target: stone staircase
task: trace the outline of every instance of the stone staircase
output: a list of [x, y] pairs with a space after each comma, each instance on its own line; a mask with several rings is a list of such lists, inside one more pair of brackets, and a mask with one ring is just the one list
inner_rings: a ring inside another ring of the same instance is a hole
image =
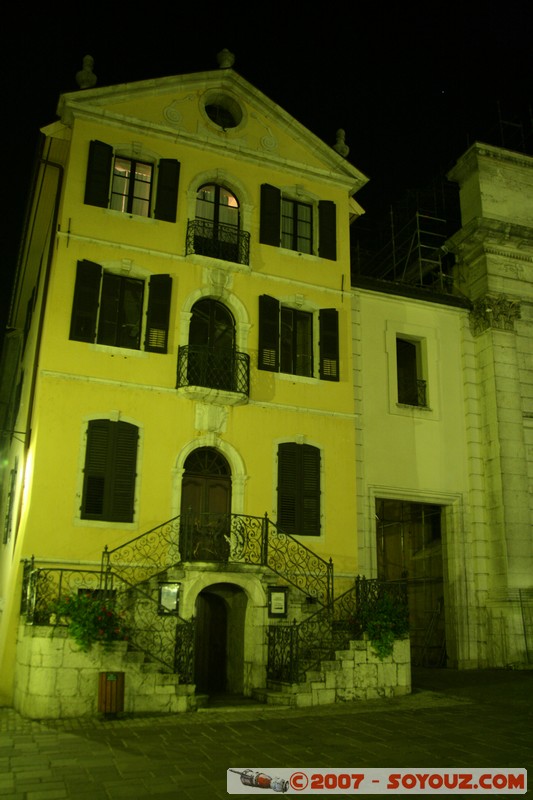
[[292, 684], [269, 680], [265, 688], [254, 689], [251, 694], [256, 701], [269, 705], [296, 707], [301, 708], [357, 700], [367, 700], [382, 697], [391, 697], [409, 694], [411, 689], [410, 648], [409, 638], [395, 641], [393, 654], [381, 660], [373, 650], [371, 642], [364, 640], [350, 641], [348, 650], [336, 651], [334, 660], [321, 660], [318, 670], [307, 670], [304, 682]]

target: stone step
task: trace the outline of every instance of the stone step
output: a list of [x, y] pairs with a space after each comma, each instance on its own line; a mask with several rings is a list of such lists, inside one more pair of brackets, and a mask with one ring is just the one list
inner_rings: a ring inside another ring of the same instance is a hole
[[252, 689], [252, 698], [261, 704], [281, 706], [287, 707], [296, 705], [295, 695], [285, 692], [267, 689]]

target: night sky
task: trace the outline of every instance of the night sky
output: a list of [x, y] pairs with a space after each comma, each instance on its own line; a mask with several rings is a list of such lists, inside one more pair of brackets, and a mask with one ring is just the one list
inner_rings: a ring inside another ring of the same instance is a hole
[[4, 24], [4, 171], [7, 175], [1, 233], [4, 253], [0, 291], [0, 330], [5, 327], [11, 280], [15, 268], [31, 171], [40, 126], [53, 122], [59, 93], [77, 90], [75, 76], [86, 53], [94, 56], [98, 87], [218, 68], [216, 54], [225, 47], [236, 55], [234, 69], [327, 143], [333, 145], [337, 128], [345, 128], [350, 161], [371, 180], [357, 196], [371, 221], [411, 189], [422, 188], [444, 174], [475, 139], [487, 140], [500, 119], [524, 124], [526, 133], [532, 130], [533, 82], [533, 13], [526, 3], [479, 5], [463, 1], [463, 9], [448, 3], [401, 4], [319, 3], [320, 10], [309, 11], [309, 4], [275, 3], [265, 4], [249, 3], [243, 11], [236, 3], [219, 6], [195, 4], [199, 11], [182, 12], [182, 4], [68, 4], [47, 4], [31, 12], [20, 4], [10, 7], [10, 20]]

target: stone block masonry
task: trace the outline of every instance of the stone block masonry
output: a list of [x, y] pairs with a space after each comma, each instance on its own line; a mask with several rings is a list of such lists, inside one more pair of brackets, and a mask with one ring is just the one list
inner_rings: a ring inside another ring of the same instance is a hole
[[22, 716], [35, 719], [58, 719], [96, 716], [98, 712], [98, 689], [100, 673], [125, 673], [124, 713], [175, 713], [196, 710], [194, 685], [180, 684], [177, 674], [166, 674], [151, 670], [140, 653], [128, 651], [128, 642], [116, 642], [107, 652], [100, 644], [85, 652], [81, 651], [75, 642], [67, 636], [66, 629], [21, 624], [19, 629], [15, 680], [14, 707]]

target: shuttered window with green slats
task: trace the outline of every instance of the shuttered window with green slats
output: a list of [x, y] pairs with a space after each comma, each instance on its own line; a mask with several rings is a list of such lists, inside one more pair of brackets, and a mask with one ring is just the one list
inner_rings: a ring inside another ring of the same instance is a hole
[[143, 317], [144, 299], [147, 284], [144, 280], [105, 271], [99, 264], [85, 260], [78, 262], [76, 276], [69, 339], [132, 349], [140, 349], [144, 338], [144, 350], [152, 352], [167, 353], [172, 281], [170, 275], [152, 275], [148, 284], [148, 297], [145, 325]]
[[121, 522], [132, 522], [134, 517], [134, 509], [138, 437], [138, 427], [127, 422], [99, 419], [88, 422], [81, 515], [82, 519], [103, 520]]
[[320, 535], [320, 449], [310, 445], [287, 442], [279, 445], [278, 452], [278, 526], [282, 531], [295, 535], [316, 536]]

